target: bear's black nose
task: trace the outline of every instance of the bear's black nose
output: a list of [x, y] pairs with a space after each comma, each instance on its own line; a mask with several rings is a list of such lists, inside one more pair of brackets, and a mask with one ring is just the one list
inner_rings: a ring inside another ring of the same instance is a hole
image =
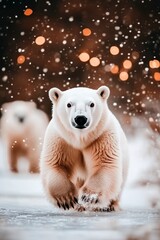
[[77, 128], [84, 128], [85, 126], [84, 127], [85, 123], [86, 125], [87, 119], [86, 117], [82, 115], [79, 115], [75, 117], [75, 120], [74, 118], [76, 125], [77, 123]]
[[20, 117], [18, 118], [20, 123], [23, 123], [24, 121], [24, 117]]

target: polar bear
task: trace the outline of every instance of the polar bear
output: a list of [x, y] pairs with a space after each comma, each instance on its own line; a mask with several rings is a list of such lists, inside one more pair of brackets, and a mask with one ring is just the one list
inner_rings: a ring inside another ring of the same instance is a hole
[[10, 170], [14, 172], [18, 172], [17, 162], [20, 156], [24, 156], [30, 161], [29, 168], [29, 172], [39, 172], [39, 161], [42, 144], [44, 137], [45, 131], [49, 121], [47, 115], [42, 111], [37, 109], [35, 102], [23, 101], [12, 101], [14, 102], [4, 103], [2, 106], [1, 132], [1, 133], [4, 144], [6, 148], [6, 152], [9, 164]]
[[108, 107], [107, 100], [111, 90], [106, 86], [102, 86], [96, 90], [89, 88], [82, 87], [74, 88], [64, 91], [57, 88], [50, 89], [49, 96], [53, 104], [53, 116], [47, 128], [42, 149], [40, 168], [42, 180], [46, 194], [51, 202], [61, 208], [68, 209], [73, 208], [77, 210], [106, 211], [111, 211], [119, 209], [119, 202], [122, 190], [126, 179], [128, 166], [128, 156], [127, 141], [124, 133], [118, 121]]

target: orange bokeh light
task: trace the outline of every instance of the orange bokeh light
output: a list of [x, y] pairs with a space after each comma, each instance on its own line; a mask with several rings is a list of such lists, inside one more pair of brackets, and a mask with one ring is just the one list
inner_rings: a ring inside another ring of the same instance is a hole
[[125, 60], [123, 63], [123, 67], [126, 69], [130, 69], [132, 66], [132, 62], [129, 60]]
[[100, 62], [99, 58], [95, 57], [92, 57], [90, 60], [90, 62], [91, 66], [96, 67], [100, 64]]
[[119, 54], [119, 48], [116, 46], [112, 46], [110, 49], [110, 53], [113, 55], [115, 55]]
[[29, 8], [28, 8], [24, 11], [24, 15], [29, 16], [33, 13], [33, 10]]
[[112, 74], [117, 74], [119, 70], [119, 69], [118, 65], [113, 65], [110, 70]]
[[154, 59], [154, 60], [149, 61], [149, 64], [150, 68], [159, 68], [160, 66], [160, 64], [158, 60]]
[[139, 58], [139, 53], [137, 51], [133, 51], [132, 54], [132, 58], [135, 60]]
[[45, 42], [45, 38], [42, 36], [38, 36], [35, 41], [36, 44], [39, 45], [43, 45]]
[[160, 72], [155, 72], [154, 74], [154, 78], [156, 81], [160, 81]]
[[86, 36], [90, 36], [91, 34], [91, 30], [88, 28], [84, 28], [82, 31], [83, 35]]
[[87, 62], [88, 61], [90, 57], [88, 53], [84, 52], [83, 52], [79, 55], [79, 59], [83, 62]]
[[18, 55], [17, 62], [19, 64], [23, 64], [25, 61], [25, 56], [24, 55], [20, 55], [19, 57]]
[[123, 71], [119, 74], [119, 78], [123, 81], [129, 80], [128, 79], [129, 76], [127, 72]]

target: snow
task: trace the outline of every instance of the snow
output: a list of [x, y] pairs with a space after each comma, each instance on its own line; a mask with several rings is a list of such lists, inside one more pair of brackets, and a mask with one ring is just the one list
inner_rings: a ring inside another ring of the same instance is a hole
[[[160, 157], [159, 159], [160, 140], [156, 134], [151, 131], [145, 123], [141, 119], [133, 118], [132, 127], [133, 132], [128, 132], [129, 152], [130, 157], [129, 172], [127, 182], [122, 195], [121, 202], [121, 207], [124, 209], [132, 208], [133, 209], [137, 208], [141, 209], [146, 208], [150, 209], [155, 208], [160, 209], [160, 190], [159, 186], [160, 182]], [[1, 140], [0, 145], [0, 179], [1, 183], [0, 194], [0, 198], [7, 198], [15, 196], [18, 197], [33, 196], [31, 197], [39, 198], [47, 205], [47, 201], [44, 199], [43, 190], [40, 177], [38, 174], [32, 175], [27, 172], [28, 165], [24, 158], [19, 161], [20, 172], [22, 173], [17, 174], [9, 173], [8, 166], [5, 155], [4, 148]]]
[[[154, 133], [149, 129], [147, 125], [138, 119], [136, 119], [136, 126], [140, 125], [139, 127], [133, 135], [129, 137], [130, 164], [128, 178], [126, 186], [124, 192], [122, 196], [122, 205], [126, 207], [139, 208], [160, 208], [160, 187], [159, 189], [160, 179], [159, 173], [160, 167], [160, 139], [158, 134]], [[141, 124], [144, 124], [143, 128]]]

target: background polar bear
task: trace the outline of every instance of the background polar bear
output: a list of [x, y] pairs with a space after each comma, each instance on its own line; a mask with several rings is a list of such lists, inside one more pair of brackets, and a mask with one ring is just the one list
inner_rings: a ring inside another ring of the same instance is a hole
[[49, 96], [53, 103], [53, 115], [46, 131], [44, 143], [41, 158], [41, 172], [44, 188], [50, 201], [65, 209], [72, 207], [78, 210], [110, 211], [118, 209], [118, 204], [124, 183], [126, 179], [127, 171], [128, 154], [126, 138], [119, 123], [116, 118], [109, 109], [106, 101], [109, 96], [110, 92], [108, 87], [103, 86], [96, 90], [88, 88], [74, 88], [63, 92], [57, 88], [52, 88], [49, 92]]
[[35, 102], [15, 101], [3, 104], [2, 109], [1, 130], [2, 138], [4, 142], [6, 148], [6, 152], [9, 164], [10, 170], [14, 172], [18, 172], [17, 161], [20, 156], [24, 156], [30, 161], [29, 168], [29, 172], [39, 172], [39, 164], [40, 152], [42, 147], [42, 143], [44, 136], [45, 131], [48, 124], [48, 118], [46, 114], [42, 111], [37, 109]]

